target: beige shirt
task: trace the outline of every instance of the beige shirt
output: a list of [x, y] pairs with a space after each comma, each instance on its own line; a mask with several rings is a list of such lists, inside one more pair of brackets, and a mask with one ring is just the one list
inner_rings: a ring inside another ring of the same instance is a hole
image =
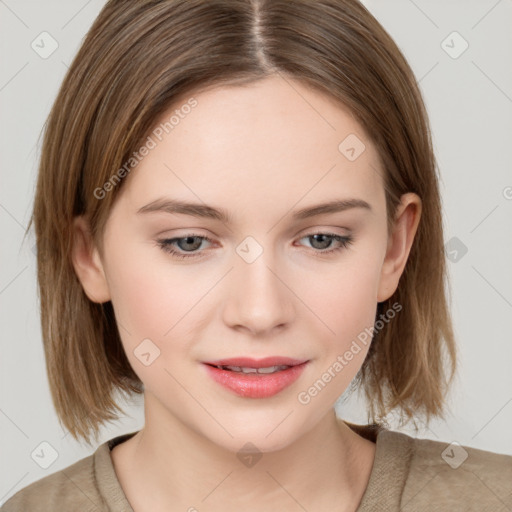
[[[482, 450], [428, 439], [420, 439], [376, 425], [358, 425], [346, 422], [357, 433], [376, 443], [375, 458], [368, 485], [356, 512], [512, 512], [512, 456]], [[56, 472], [30, 484], [16, 493], [0, 508], [0, 512], [133, 512], [117, 478], [109, 451], [116, 445], [133, 436], [136, 431], [112, 439], [100, 445], [93, 454], [60, 471]]]

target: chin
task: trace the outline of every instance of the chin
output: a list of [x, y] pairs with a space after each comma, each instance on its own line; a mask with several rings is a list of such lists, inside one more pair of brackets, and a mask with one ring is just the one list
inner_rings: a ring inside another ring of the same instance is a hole
[[212, 437], [212, 432], [204, 433], [211, 441], [227, 450], [237, 453], [244, 447], [249, 451], [253, 450], [257, 452], [265, 453], [278, 451], [287, 447], [300, 437], [301, 433], [301, 427], [292, 424], [291, 418], [285, 419], [288, 413], [283, 414], [272, 415], [265, 420], [258, 421], [253, 417], [233, 419], [220, 423], [227, 425], [228, 435], [222, 428], [216, 429], [218, 434]]

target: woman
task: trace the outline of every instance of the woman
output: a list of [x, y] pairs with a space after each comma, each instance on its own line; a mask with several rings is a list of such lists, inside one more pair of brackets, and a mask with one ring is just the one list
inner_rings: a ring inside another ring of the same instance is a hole
[[[367, 10], [355, 0], [288, 1], [125, 1], [108, 1], [84, 41], [66, 77], [49, 118], [44, 140], [33, 217], [38, 244], [38, 270], [46, 360], [51, 390], [58, 416], [76, 440], [97, 437], [101, 424], [118, 416], [114, 392], [144, 393], [145, 428], [105, 442], [90, 456], [19, 491], [0, 510], [112, 510], [141, 512], [160, 510], [336, 510], [366, 512], [372, 510], [480, 510], [511, 506], [512, 457], [445, 442], [418, 439], [387, 429], [384, 416], [397, 410], [405, 421], [443, 416], [444, 399], [456, 369], [456, 348], [444, 287], [446, 279], [440, 197], [426, 111], [411, 69], [391, 38]], [[333, 403], [353, 383], [363, 388], [370, 405], [370, 424], [357, 426], [336, 416]]]

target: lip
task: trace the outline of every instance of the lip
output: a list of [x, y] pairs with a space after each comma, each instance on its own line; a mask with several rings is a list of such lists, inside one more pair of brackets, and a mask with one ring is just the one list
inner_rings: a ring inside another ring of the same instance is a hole
[[[205, 369], [208, 375], [216, 382], [231, 391], [240, 396], [248, 398], [267, 398], [275, 395], [287, 388], [299, 378], [303, 372], [309, 361], [282, 357], [270, 357], [258, 360], [240, 357], [207, 362], [202, 365]], [[291, 367], [271, 374], [258, 374], [254, 373], [248, 374], [227, 370], [220, 369], [213, 365], [219, 365], [242, 366], [246, 367], [259, 368], [271, 366], [288, 365]]]
[[264, 357], [266, 358], [256, 359], [245, 357], [238, 357], [225, 359], [221, 359], [213, 361], [204, 361], [205, 364], [224, 366], [228, 365], [233, 366], [256, 368], [285, 365], [290, 366], [295, 366], [307, 362], [307, 360], [301, 360], [288, 357], [276, 356]]

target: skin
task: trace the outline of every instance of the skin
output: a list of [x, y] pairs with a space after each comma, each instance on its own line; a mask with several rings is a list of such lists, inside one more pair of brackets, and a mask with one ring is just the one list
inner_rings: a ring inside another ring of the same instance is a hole
[[[307, 404], [301, 404], [296, 396], [317, 381], [364, 329], [373, 326], [377, 304], [393, 295], [406, 263], [420, 217], [422, 200], [413, 193], [403, 195], [392, 234], [386, 232], [386, 209], [382, 167], [375, 148], [349, 111], [299, 82], [272, 77], [249, 86], [216, 88], [194, 95], [199, 105], [143, 159], [127, 178], [107, 221], [101, 254], [90, 239], [86, 218], [78, 217], [75, 222], [74, 267], [88, 297], [94, 302], [112, 301], [126, 355], [145, 386], [145, 426], [137, 435], [112, 450], [112, 460], [121, 484], [135, 512], [170, 510], [280, 510], [333, 510], [355, 511], [367, 486], [375, 455], [375, 444], [354, 433], [345, 423], [336, 421], [333, 405], [359, 370], [369, 348], [369, 343]], [[243, 355], [259, 358], [276, 354], [310, 360], [300, 379], [270, 399], [242, 398], [211, 380], [200, 362]], [[233, 223], [163, 212], [137, 214], [139, 208], [162, 196], [226, 208], [232, 217]], [[360, 208], [293, 221], [294, 211], [333, 199], [360, 198], [371, 204], [371, 212]], [[179, 261], [156, 244], [159, 239], [186, 236], [191, 233], [213, 239], [190, 247], [184, 239], [175, 249], [203, 254], [199, 257]], [[367, 147], [355, 161], [349, 161], [337, 148], [349, 134], [356, 134]], [[324, 232], [353, 237], [353, 244], [327, 256], [320, 253], [340, 245], [334, 238], [322, 244], [306, 235]], [[235, 248], [251, 235], [264, 251], [252, 264], [241, 258]], [[133, 351], [148, 337], [161, 353], [149, 366], [143, 365]], [[250, 440], [263, 456], [254, 466], [246, 467], [235, 455]]]

